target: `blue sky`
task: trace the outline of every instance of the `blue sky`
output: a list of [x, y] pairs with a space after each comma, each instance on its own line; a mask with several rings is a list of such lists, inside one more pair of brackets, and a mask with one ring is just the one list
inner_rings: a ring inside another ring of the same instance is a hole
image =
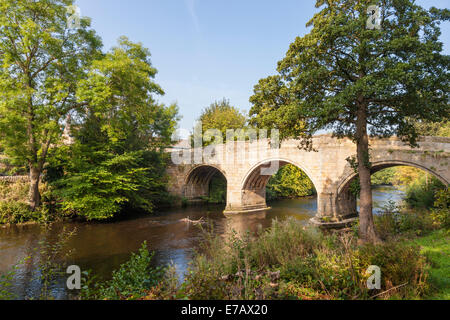
[[[217, 99], [228, 98], [233, 105], [246, 112], [250, 108], [249, 98], [252, 94], [254, 85], [262, 78], [275, 73], [277, 62], [283, 58], [291, 42], [297, 37], [305, 34], [309, 31], [305, 26], [316, 11], [315, 0], [182, 0], [76, 0], [82, 15], [92, 17], [93, 27], [102, 38], [105, 50], [115, 45], [117, 39], [123, 34], [133, 41], [142, 43], [152, 52], [152, 63], [159, 71], [155, 81], [162, 86], [166, 94], [158, 100], [167, 104], [177, 102], [182, 116], [180, 127], [189, 130], [204, 108]], [[441, 8], [450, 8], [450, 0], [418, 0], [417, 3], [427, 8], [434, 6]], [[450, 54], [450, 23], [444, 23], [442, 27], [442, 42], [444, 42], [446, 54]]]

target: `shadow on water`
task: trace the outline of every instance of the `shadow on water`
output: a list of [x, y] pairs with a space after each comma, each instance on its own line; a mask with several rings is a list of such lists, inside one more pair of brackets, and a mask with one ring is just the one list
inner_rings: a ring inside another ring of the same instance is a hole
[[[290, 217], [306, 222], [315, 215], [317, 208], [316, 198], [309, 198], [282, 200], [271, 203], [272, 210], [229, 216], [223, 216], [223, 206], [195, 206], [182, 209], [175, 209], [151, 215], [142, 215], [128, 219], [104, 223], [86, 223], [76, 222], [63, 224], [68, 230], [76, 228], [77, 232], [69, 242], [67, 246], [73, 249], [73, 253], [66, 265], [74, 264], [80, 266], [81, 270], [91, 270], [102, 278], [107, 279], [111, 276], [111, 272], [129, 259], [131, 252], [136, 252], [145, 240], [155, 255], [153, 261], [155, 265], [175, 264], [181, 280], [195, 251], [199, 249], [202, 238], [201, 227], [180, 220], [188, 217], [192, 220], [204, 219], [208, 225], [212, 225], [215, 233], [225, 237], [234, 230], [239, 233], [247, 231], [255, 232], [270, 227], [274, 219], [283, 220]], [[7, 272], [19, 261], [26, 257], [33, 257], [19, 268], [15, 278], [13, 291], [21, 298], [39, 296], [40, 286], [35, 274], [39, 261], [38, 245], [41, 240], [51, 241], [64, 228], [62, 224], [55, 224], [51, 231], [46, 231], [36, 225], [16, 226], [0, 229], [0, 274]], [[65, 279], [61, 278], [53, 289], [52, 294], [59, 299], [67, 298], [65, 287]], [[393, 188], [374, 192], [374, 201], [387, 201], [386, 193], [394, 197], [400, 196]]]

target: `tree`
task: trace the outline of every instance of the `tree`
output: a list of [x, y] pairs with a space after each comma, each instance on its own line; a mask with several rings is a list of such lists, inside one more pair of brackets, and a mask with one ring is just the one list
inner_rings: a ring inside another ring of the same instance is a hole
[[[222, 138], [224, 143], [226, 140], [226, 130], [235, 130], [244, 129], [247, 121], [246, 116], [243, 115], [238, 109], [231, 105], [229, 101], [225, 99], [214, 102], [208, 107], [203, 110], [199, 119], [202, 123], [202, 132], [204, 133], [210, 129], [215, 129], [219, 130], [223, 134]], [[205, 146], [215, 141], [203, 141], [204, 146]]]
[[423, 136], [433, 136], [450, 137], [450, 121], [444, 121], [446, 120], [438, 122], [416, 121], [414, 122], [416, 129], [418, 133], [419, 134]]
[[303, 171], [294, 165], [289, 164], [282, 167], [269, 181], [267, 185], [267, 193], [269, 200], [273, 199], [286, 198], [296, 198], [313, 195], [315, 193], [315, 189], [313, 183]]
[[[360, 239], [364, 242], [378, 242], [373, 221], [370, 173], [369, 135], [383, 137], [397, 135], [406, 143], [416, 146], [417, 132], [411, 120], [439, 121], [449, 118], [449, 57], [441, 54], [443, 46], [439, 39], [440, 33], [439, 22], [450, 18], [449, 10], [430, 9], [425, 10], [410, 0], [332, 0], [317, 0], [316, 7], [321, 9], [308, 24], [313, 29], [306, 35], [295, 39], [283, 60], [278, 63], [279, 74], [262, 80], [255, 87], [254, 94], [250, 100], [253, 104], [250, 114], [254, 116], [252, 124], [275, 125], [281, 128], [289, 126], [286, 132], [281, 131], [281, 136], [301, 138], [305, 148], [310, 148], [311, 136], [320, 129], [331, 130], [336, 137], [349, 137], [356, 143], [357, 153], [355, 160], [360, 184]], [[378, 10], [368, 10], [370, 5], [377, 5], [380, 11], [380, 17], [371, 15]], [[373, 24], [373, 18], [377, 18], [380, 28], [370, 28]]]
[[82, 18], [78, 29], [70, 29], [67, 20], [67, 6], [72, 5], [74, 0], [43, 0], [39, 1], [27, 0], [0, 0], [0, 82], [0, 142], [6, 155], [18, 165], [27, 165], [30, 178], [29, 203], [33, 211], [40, 205], [39, 182], [49, 151], [59, 144], [62, 132], [61, 126], [68, 113], [85, 105], [85, 101], [77, 101], [75, 94], [78, 81], [85, 76], [86, 66], [97, 56], [101, 41], [89, 27], [90, 19]]
[[[119, 45], [99, 59], [93, 62], [86, 79], [81, 81], [77, 92], [78, 100], [88, 102], [87, 107], [80, 110], [74, 117], [77, 121], [73, 126], [72, 134], [75, 138], [75, 143], [63, 152], [67, 156], [54, 157], [64, 159], [59, 165], [64, 175], [59, 180], [57, 175], [53, 184], [58, 188], [56, 192], [62, 199], [63, 209], [67, 212], [79, 214], [90, 219], [107, 219], [120, 211], [124, 206], [151, 212], [158, 201], [162, 200], [166, 190], [165, 160], [164, 149], [171, 145], [171, 136], [176, 126], [178, 109], [176, 105], [166, 106], [156, 102], [154, 96], [164, 94], [163, 90], [153, 80], [157, 72], [151, 64], [149, 51], [140, 44], [133, 43], [123, 36], [119, 41]], [[59, 167], [57, 163], [50, 167], [53, 171]]]

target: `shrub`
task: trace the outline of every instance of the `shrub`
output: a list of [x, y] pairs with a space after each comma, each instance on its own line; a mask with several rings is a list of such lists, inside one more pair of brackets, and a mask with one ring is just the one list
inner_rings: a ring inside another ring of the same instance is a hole
[[[55, 193], [62, 201], [62, 210], [68, 214], [75, 214], [85, 217], [89, 220], [101, 220], [110, 218], [121, 212], [124, 208], [148, 212], [152, 212], [155, 206], [165, 194], [167, 178], [165, 174], [163, 157], [156, 152], [138, 151], [117, 155], [103, 151], [94, 151], [90, 152], [84, 146], [75, 148], [73, 159], [66, 175], [62, 178], [52, 183], [55, 189]], [[91, 162], [85, 153], [94, 158]]]
[[426, 281], [428, 276], [426, 269], [427, 266], [425, 257], [420, 254], [420, 247], [400, 242], [388, 242], [378, 245], [366, 245], [361, 247], [358, 251], [359, 260], [364, 262], [365, 266], [374, 265], [378, 266], [382, 271], [382, 288], [381, 292], [389, 290], [398, 287], [394, 292], [384, 294], [383, 298], [395, 297], [396, 298], [408, 298], [421, 296], [427, 292], [428, 286]]
[[441, 190], [437, 192], [436, 196], [436, 200], [434, 204], [435, 208], [431, 212], [431, 216], [435, 225], [436, 225], [445, 229], [450, 229], [450, 193], [448, 188], [444, 189], [446, 190]]
[[0, 201], [0, 224], [15, 224], [38, 220], [40, 214], [38, 211], [34, 212], [30, 211], [28, 204], [21, 202], [10, 202]]
[[151, 267], [151, 261], [154, 255], [148, 251], [146, 242], [144, 242], [137, 253], [132, 253], [130, 260], [121, 265], [119, 269], [113, 272], [111, 280], [104, 283], [97, 283], [88, 273], [84, 279], [84, 284], [79, 297], [86, 299], [116, 300], [121, 299], [140, 299], [147, 295], [150, 289], [159, 285], [166, 272], [166, 268], [162, 267]]
[[418, 208], [428, 208], [433, 207], [435, 199], [435, 194], [440, 190], [444, 189], [444, 185], [434, 176], [428, 178], [428, 175], [424, 175], [413, 181], [413, 183], [408, 186], [406, 190], [406, 196], [405, 200], [411, 207]]
[[[29, 209], [28, 200], [29, 183], [24, 181], [10, 182], [0, 181], [0, 224], [14, 224], [23, 223], [31, 221], [46, 222], [50, 219], [49, 210], [46, 202], [43, 206], [34, 212]], [[46, 197], [49, 193], [45, 184], [40, 184], [40, 191], [43, 196], [44, 202], [46, 201]]]
[[421, 210], [409, 210], [403, 211], [392, 202], [389, 202], [382, 210], [380, 214], [374, 216], [374, 220], [378, 234], [382, 239], [386, 240], [394, 236], [411, 233], [417, 235], [422, 235], [427, 234], [436, 228], [431, 215], [427, 211]]
[[0, 201], [6, 201], [11, 202], [13, 201], [18, 202], [16, 201], [26, 202], [28, 198], [29, 186], [29, 182], [20, 181], [14, 182], [0, 181]]
[[[234, 234], [225, 242], [223, 238], [209, 236], [205, 248], [194, 259], [182, 289], [183, 295], [190, 299], [366, 299], [388, 290], [380, 298], [399, 297], [406, 298], [422, 296], [427, 289], [425, 268], [426, 262], [417, 248], [392, 241], [379, 246], [357, 246], [356, 241], [350, 233], [339, 235], [323, 235], [312, 229], [306, 229], [297, 221], [290, 219], [284, 222], [274, 222], [273, 227], [255, 236]], [[368, 278], [366, 271], [369, 265], [379, 265], [384, 276], [381, 291], [369, 291], [366, 282]]]

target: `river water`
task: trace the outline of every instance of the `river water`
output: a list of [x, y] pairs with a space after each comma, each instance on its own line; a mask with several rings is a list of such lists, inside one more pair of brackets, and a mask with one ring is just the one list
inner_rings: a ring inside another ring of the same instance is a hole
[[[130, 252], [136, 252], [145, 240], [155, 255], [153, 261], [155, 265], [174, 264], [181, 280], [186, 271], [193, 254], [202, 242], [202, 232], [199, 226], [187, 223], [181, 220], [188, 217], [192, 220], [204, 219], [208, 225], [212, 225], [215, 233], [225, 237], [233, 231], [240, 233], [248, 230], [253, 232], [270, 227], [274, 219], [282, 220], [292, 217], [305, 223], [316, 214], [317, 207], [316, 197], [282, 200], [271, 203], [272, 210], [224, 217], [222, 206], [195, 206], [182, 209], [175, 209], [151, 215], [134, 217], [126, 220], [104, 223], [73, 223], [55, 224], [50, 231], [36, 225], [14, 226], [0, 229], [0, 275], [7, 272], [22, 259], [29, 257], [25, 263], [19, 265], [15, 275], [12, 290], [20, 299], [38, 296], [41, 286], [37, 272], [40, 254], [37, 249], [41, 240], [52, 244], [64, 226], [69, 230], [77, 230], [67, 245], [72, 251], [70, 257], [63, 264], [68, 265], [76, 264], [83, 270], [90, 270], [104, 279], [108, 279], [113, 271], [130, 258]], [[403, 192], [392, 187], [376, 187], [373, 192], [375, 214], [390, 200], [399, 203], [403, 197]], [[66, 299], [68, 295], [65, 283], [65, 277], [61, 278], [52, 288], [52, 295], [58, 299]]]

